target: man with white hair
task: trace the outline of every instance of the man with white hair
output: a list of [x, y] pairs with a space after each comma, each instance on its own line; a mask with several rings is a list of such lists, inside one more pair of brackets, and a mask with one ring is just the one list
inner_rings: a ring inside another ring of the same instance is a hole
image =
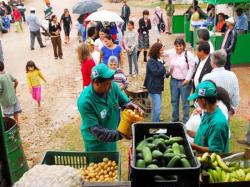
[[29, 27], [30, 33], [30, 49], [33, 50], [34, 50], [34, 46], [35, 38], [37, 37], [38, 42], [41, 48], [47, 47], [43, 44], [40, 31], [41, 24], [38, 17], [35, 13], [35, 8], [31, 7], [30, 9], [30, 13], [27, 18], [27, 23]]
[[234, 110], [239, 104], [240, 98], [239, 89], [239, 85], [238, 80], [234, 72], [229, 71], [224, 68], [225, 62], [226, 64], [227, 56], [226, 52], [223, 48], [222, 50], [215, 51], [215, 52], [211, 54], [211, 65], [213, 69], [211, 73], [206, 74], [202, 79], [202, 81], [209, 80], [213, 81], [216, 85], [225, 89], [228, 93], [231, 101], [231, 105], [233, 108]]
[[230, 72], [231, 68], [231, 65], [230, 58], [232, 54], [234, 51], [236, 43], [237, 37], [237, 33], [234, 28], [235, 28], [235, 21], [233, 17], [231, 17], [225, 20], [227, 25], [227, 30], [224, 37], [221, 47], [221, 49], [225, 49], [227, 54], [227, 60], [225, 64], [225, 69], [229, 70]]

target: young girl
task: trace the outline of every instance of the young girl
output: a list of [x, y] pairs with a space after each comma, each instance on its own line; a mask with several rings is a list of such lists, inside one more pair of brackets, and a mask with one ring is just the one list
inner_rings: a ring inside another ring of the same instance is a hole
[[38, 107], [40, 107], [41, 95], [41, 85], [40, 80], [42, 79], [45, 83], [46, 81], [42, 74], [41, 73], [39, 67], [38, 69], [34, 62], [30, 60], [29, 62], [28, 60], [26, 67], [27, 81], [30, 91], [32, 94], [33, 99], [37, 101], [38, 105]]
[[83, 84], [83, 88], [87, 87], [91, 82], [91, 73], [92, 69], [95, 65], [95, 63], [91, 55], [88, 45], [84, 44], [80, 44], [77, 51], [78, 53], [78, 57], [79, 61], [81, 64], [81, 69]]

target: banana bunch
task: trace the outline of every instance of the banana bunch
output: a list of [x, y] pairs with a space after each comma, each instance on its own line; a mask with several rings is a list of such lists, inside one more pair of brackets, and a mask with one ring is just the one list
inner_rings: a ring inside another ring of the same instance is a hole
[[212, 183], [215, 182], [227, 182], [246, 181], [250, 181], [250, 168], [245, 169], [240, 167], [240, 163], [239, 162], [235, 162], [225, 163], [220, 156], [213, 152], [210, 156], [209, 153], [204, 153], [201, 157], [197, 157], [197, 159], [201, 162], [202, 166], [202, 178], [205, 183], [207, 181]]

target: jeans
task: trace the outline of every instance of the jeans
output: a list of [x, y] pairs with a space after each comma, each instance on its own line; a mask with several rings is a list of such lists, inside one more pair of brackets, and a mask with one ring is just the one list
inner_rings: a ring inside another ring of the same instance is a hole
[[182, 85], [183, 80], [179, 80], [172, 78], [171, 77], [170, 84], [171, 97], [172, 111], [172, 121], [174, 122], [178, 122], [179, 120], [179, 112], [180, 96], [182, 100], [183, 122], [184, 123], [186, 123], [188, 121], [189, 117], [189, 103], [188, 98], [190, 94], [192, 87], [191, 83], [184, 85]]
[[149, 93], [150, 96], [152, 100], [152, 122], [160, 122], [160, 118], [161, 108], [162, 97], [161, 94], [155, 94]]
[[37, 37], [38, 42], [41, 48], [41, 46], [43, 46], [42, 40], [40, 32], [40, 30], [36, 31], [30, 31], [30, 43], [31, 41], [30, 45], [31, 49], [34, 48], [35, 38]]
[[131, 52], [133, 53], [128, 53], [129, 68], [129, 74], [132, 75], [133, 69], [133, 65], [134, 63], [135, 71], [135, 72], [138, 76], [138, 70], [137, 55], [137, 48], [136, 48]]

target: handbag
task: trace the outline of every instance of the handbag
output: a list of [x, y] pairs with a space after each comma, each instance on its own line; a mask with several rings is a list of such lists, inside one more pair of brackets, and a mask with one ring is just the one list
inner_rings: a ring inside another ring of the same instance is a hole
[[164, 32], [165, 32], [166, 28], [166, 26], [163, 20], [162, 15], [161, 13], [161, 18], [155, 11], [155, 15], [156, 14], [160, 21], [159, 25], [159, 29]]

